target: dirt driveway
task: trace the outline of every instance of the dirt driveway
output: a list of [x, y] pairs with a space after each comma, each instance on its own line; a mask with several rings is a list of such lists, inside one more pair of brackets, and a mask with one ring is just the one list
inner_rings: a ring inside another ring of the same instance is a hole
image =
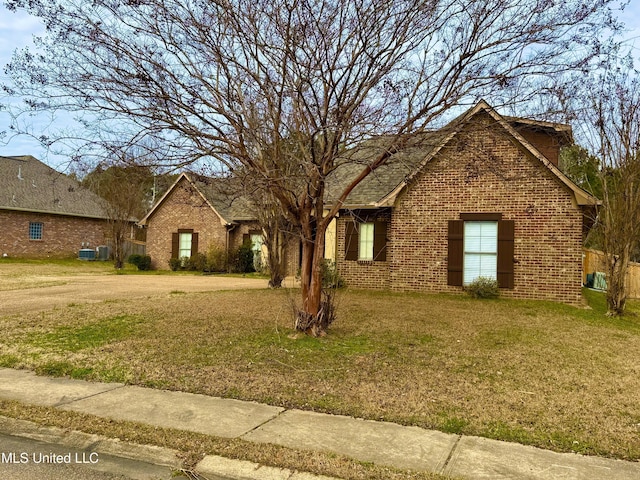
[[110, 299], [149, 297], [168, 294], [172, 292], [197, 292], [234, 289], [267, 288], [267, 280], [236, 277], [159, 275], [63, 275], [59, 276], [34, 276], [25, 283], [25, 288], [18, 288], [7, 290], [0, 290], [0, 315], [8, 315], [21, 312], [45, 310], [74, 303], [86, 303], [99, 302]]

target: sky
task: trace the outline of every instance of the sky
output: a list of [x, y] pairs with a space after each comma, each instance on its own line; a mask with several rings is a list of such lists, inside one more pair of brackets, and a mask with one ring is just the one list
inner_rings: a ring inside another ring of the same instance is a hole
[[[28, 15], [23, 12], [10, 12], [5, 9], [3, 0], [0, 0], [0, 84], [7, 80], [7, 76], [4, 72], [5, 65], [9, 62], [14, 51], [32, 45], [32, 37], [43, 31], [42, 23], [36, 18]], [[54, 155], [47, 154], [46, 150], [34, 139], [26, 136], [13, 136], [8, 139], [0, 140], [0, 156], [32, 155], [63, 171], [68, 159]], [[619, 17], [628, 31], [625, 36], [628, 42], [633, 45], [635, 58], [640, 58], [640, 0], [630, 0], [624, 11]], [[34, 120], [34, 131], [39, 134], [51, 122], [50, 118], [42, 116]], [[0, 132], [8, 130], [10, 119], [5, 112], [0, 111]], [[14, 99], [7, 99], [0, 91], [0, 102], [17, 101]], [[58, 123], [66, 121], [59, 118], [54, 121]]]

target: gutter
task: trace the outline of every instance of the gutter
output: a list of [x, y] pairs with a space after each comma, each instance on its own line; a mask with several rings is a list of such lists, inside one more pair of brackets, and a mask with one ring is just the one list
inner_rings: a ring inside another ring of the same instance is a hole
[[75, 217], [96, 219], [103, 220], [109, 220], [108, 216], [101, 216], [84, 214], [63, 212], [59, 212], [43, 210], [22, 208], [18, 207], [3, 207], [0, 207], [0, 210], [15, 211], [29, 213], [33, 213], [54, 215]]

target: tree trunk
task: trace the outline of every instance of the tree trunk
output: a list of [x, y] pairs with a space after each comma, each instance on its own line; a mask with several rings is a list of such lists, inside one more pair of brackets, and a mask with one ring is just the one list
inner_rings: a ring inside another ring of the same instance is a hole
[[302, 307], [297, 310], [295, 326], [297, 330], [313, 336], [323, 336], [334, 318], [334, 307], [329, 297], [323, 294], [323, 286], [322, 282], [326, 225], [321, 221], [315, 229], [311, 220], [303, 222], [302, 229], [303, 234], [301, 276]]
[[123, 227], [118, 222], [114, 222], [112, 229], [113, 247], [114, 269], [122, 269], [124, 265], [124, 250], [125, 232]]
[[267, 235], [265, 235], [265, 243], [267, 244], [268, 260], [267, 258], [270, 273], [269, 288], [280, 288], [285, 277], [285, 272], [284, 253], [286, 242], [283, 232], [276, 228], [276, 231], [271, 233], [267, 241]]
[[624, 248], [621, 255], [610, 255], [608, 261], [607, 284], [607, 291], [606, 295], [607, 305], [607, 315], [612, 316], [616, 316], [623, 315], [625, 310], [628, 293], [626, 283], [626, 277], [629, 261], [628, 248]]

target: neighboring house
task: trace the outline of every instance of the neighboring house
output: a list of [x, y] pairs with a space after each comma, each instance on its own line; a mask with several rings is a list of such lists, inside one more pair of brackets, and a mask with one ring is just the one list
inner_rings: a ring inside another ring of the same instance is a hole
[[80, 248], [93, 248], [105, 244], [107, 227], [106, 216], [100, 198], [67, 176], [58, 172], [31, 156], [0, 157], [0, 255], [7, 255], [11, 257], [60, 257], [77, 256]]
[[[169, 259], [174, 258], [188, 258], [199, 253], [207, 254], [212, 250], [221, 250], [228, 253], [238, 248], [246, 241], [251, 240], [255, 256], [262, 255], [262, 231], [256, 219], [255, 209], [246, 198], [229, 189], [223, 182], [199, 175], [182, 173], [161, 199], [156, 203], [139, 224], [146, 228], [146, 253], [151, 257], [153, 269], [169, 269]], [[292, 247], [287, 250], [287, 259], [290, 264], [288, 272], [293, 275], [297, 264], [298, 250]]]
[[[463, 286], [482, 276], [496, 279], [505, 297], [546, 299], [576, 304], [581, 302], [581, 278], [583, 235], [586, 214], [596, 203], [596, 199], [575, 185], [557, 167], [559, 148], [572, 140], [569, 126], [501, 116], [485, 102], [481, 102], [443, 129], [417, 136], [412, 143], [364, 180], [349, 196], [336, 222], [335, 256], [339, 272], [349, 286], [403, 291], [460, 292]], [[363, 166], [346, 164], [337, 171], [332, 183], [334, 195]], [[356, 155], [371, 156], [384, 147], [384, 139], [377, 139], [360, 148]]]

